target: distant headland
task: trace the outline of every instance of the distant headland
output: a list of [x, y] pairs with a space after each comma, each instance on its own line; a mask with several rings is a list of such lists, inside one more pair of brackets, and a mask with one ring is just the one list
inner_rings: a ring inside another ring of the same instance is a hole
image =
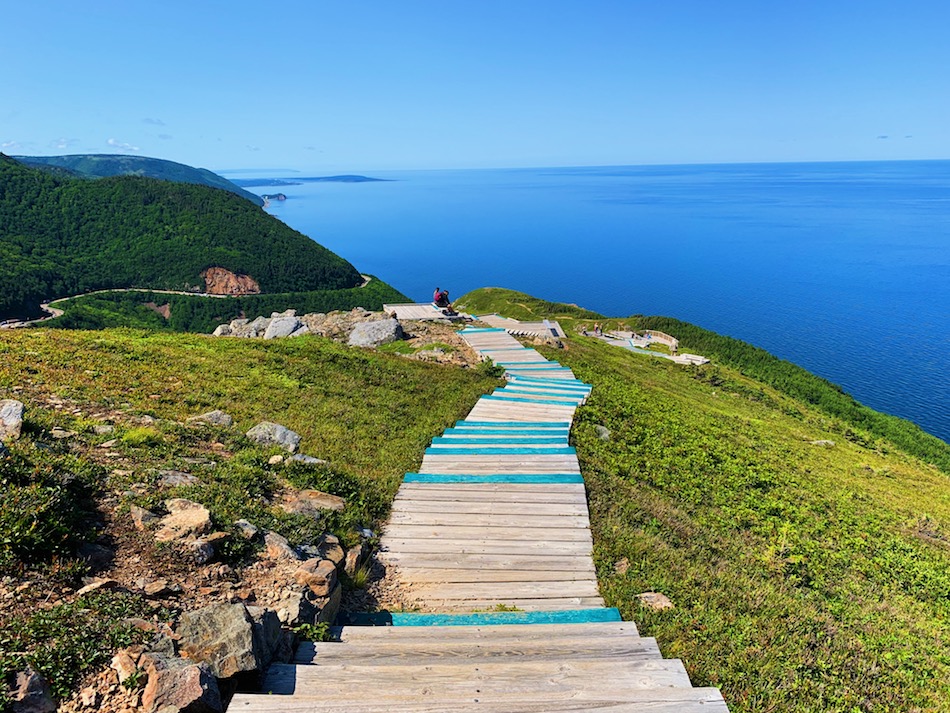
[[278, 178], [264, 178], [232, 179], [233, 183], [244, 188], [255, 187], [290, 186], [313, 182], [335, 182], [348, 183], [381, 182], [389, 181], [391, 179], [383, 179], [358, 175], [334, 175], [336, 176], [312, 177], [295, 177], [291, 180]]

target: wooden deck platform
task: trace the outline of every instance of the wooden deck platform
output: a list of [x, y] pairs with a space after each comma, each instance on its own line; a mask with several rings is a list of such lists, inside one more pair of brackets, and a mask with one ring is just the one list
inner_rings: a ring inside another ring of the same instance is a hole
[[[378, 553], [425, 613], [363, 614], [367, 626], [345, 626], [334, 631], [339, 641], [302, 645], [293, 664], [275, 664], [268, 672], [261, 695], [237, 694], [229, 710], [250, 713], [440, 713], [450, 711], [492, 713], [545, 713], [549, 711], [600, 711], [614, 713], [728, 713], [718, 689], [692, 687], [682, 662], [662, 659], [656, 640], [640, 636], [634, 623], [620, 621], [618, 610], [605, 608], [597, 584], [585, 487], [569, 434], [574, 412], [592, 391], [567, 369], [522, 346], [502, 327], [463, 330], [460, 335], [475, 351], [505, 366], [508, 385], [482, 397], [466, 418], [431, 441], [417, 473], [408, 473], [396, 496]], [[370, 694], [353, 695], [353, 681]]]

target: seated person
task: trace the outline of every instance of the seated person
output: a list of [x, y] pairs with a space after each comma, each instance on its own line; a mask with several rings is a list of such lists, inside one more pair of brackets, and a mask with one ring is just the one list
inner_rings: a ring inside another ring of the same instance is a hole
[[436, 293], [434, 301], [437, 307], [441, 308], [445, 308], [451, 310], [451, 304], [449, 300], [449, 294], [447, 290], [443, 290]]

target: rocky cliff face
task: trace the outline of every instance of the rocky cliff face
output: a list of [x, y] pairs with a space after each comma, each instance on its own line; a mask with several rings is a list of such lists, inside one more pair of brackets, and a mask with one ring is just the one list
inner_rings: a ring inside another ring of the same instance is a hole
[[218, 267], [212, 267], [205, 270], [201, 275], [205, 281], [207, 293], [225, 295], [242, 295], [259, 294], [261, 290], [257, 282], [251, 277], [247, 275], [238, 275], [226, 269]]

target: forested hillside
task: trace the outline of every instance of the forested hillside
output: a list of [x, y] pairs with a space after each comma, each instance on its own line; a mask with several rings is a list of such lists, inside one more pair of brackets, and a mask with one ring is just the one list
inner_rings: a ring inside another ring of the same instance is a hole
[[62, 175], [62, 171], [72, 175], [89, 178], [97, 178], [132, 175], [175, 182], [205, 185], [226, 190], [241, 196], [259, 206], [264, 205], [261, 197], [244, 189], [231, 181], [208, 170], [162, 159], [140, 156], [101, 154], [79, 154], [62, 156], [19, 156], [14, 158], [27, 165], [38, 167]]
[[202, 271], [217, 266], [254, 279], [263, 293], [345, 289], [359, 285], [363, 280], [353, 265], [234, 194], [208, 187], [129, 176], [88, 180], [58, 176], [27, 167], [0, 153], [0, 319], [37, 315], [39, 301], [101, 289], [131, 287], [186, 290], [203, 288]]

